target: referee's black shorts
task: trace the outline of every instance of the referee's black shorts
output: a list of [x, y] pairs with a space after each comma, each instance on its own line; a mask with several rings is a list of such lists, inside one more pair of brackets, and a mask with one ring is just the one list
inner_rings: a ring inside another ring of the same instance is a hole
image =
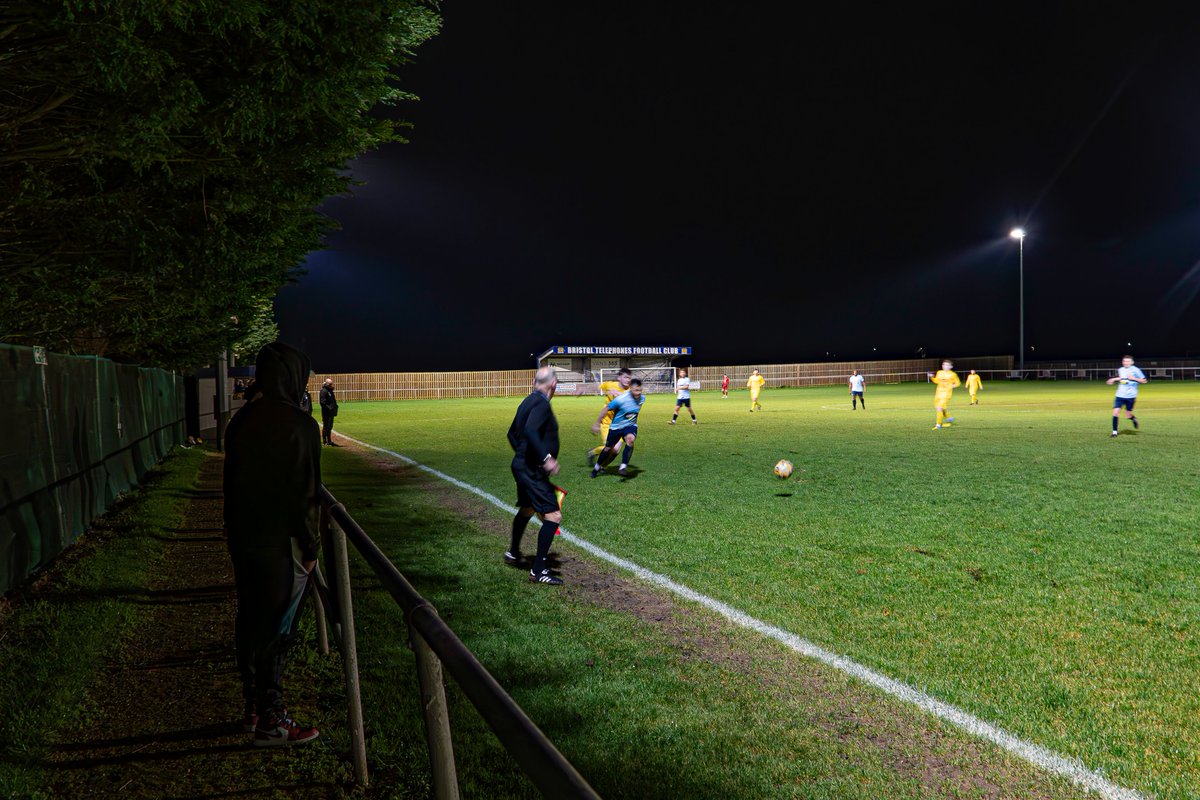
[[535, 512], [542, 514], [558, 511], [559, 508], [554, 488], [545, 472], [539, 468], [532, 468], [523, 463], [512, 463], [512, 470], [517, 486], [517, 504], [518, 508], [532, 507]]

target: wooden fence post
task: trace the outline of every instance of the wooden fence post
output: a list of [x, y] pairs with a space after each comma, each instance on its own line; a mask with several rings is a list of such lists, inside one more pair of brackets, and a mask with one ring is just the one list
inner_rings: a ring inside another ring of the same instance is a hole
[[356, 779], [363, 786], [368, 785], [368, 776], [357, 653], [346, 536], [335, 522], [331, 530], [334, 548], [334, 556], [337, 573], [338, 610], [340, 615], [340, 639], [343, 661], [343, 667], [348, 699], [348, 724], [350, 729], [351, 751]]
[[[459, 792], [448, 711], [441, 662], [420, 634], [410, 625], [410, 640], [416, 660], [435, 796], [439, 800], [458, 800]], [[435, 613], [431, 607], [425, 606], [430, 613]]]

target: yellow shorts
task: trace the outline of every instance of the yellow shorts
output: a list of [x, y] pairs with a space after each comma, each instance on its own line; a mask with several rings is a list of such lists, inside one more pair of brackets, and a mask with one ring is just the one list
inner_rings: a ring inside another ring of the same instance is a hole
[[935, 408], [944, 408], [949, 402], [952, 396], [952, 393], [937, 393], [935, 396]]

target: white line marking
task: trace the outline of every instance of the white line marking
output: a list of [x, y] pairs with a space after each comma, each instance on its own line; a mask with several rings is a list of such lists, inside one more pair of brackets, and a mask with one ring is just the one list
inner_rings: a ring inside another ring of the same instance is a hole
[[[959, 708], [847, 658], [827, 650], [795, 634], [752, 617], [739, 610], [616, 555], [561, 529], [561, 538], [578, 546], [595, 556], [630, 572], [646, 582], [710, 609], [740, 626], [760, 633], [783, 644], [794, 651], [825, 664], [875, 687], [975, 736], [985, 739], [1036, 766], [1070, 780], [1079, 786], [1097, 793], [1106, 800], [1149, 800], [1148, 796], [1109, 781], [1100, 771], [1091, 769], [1078, 760], [1059, 755], [1041, 746], [1018, 737]], [[340, 434], [343, 438], [387, 455], [481, 497], [506, 512], [515, 514], [517, 509], [485, 491], [394, 451]]]

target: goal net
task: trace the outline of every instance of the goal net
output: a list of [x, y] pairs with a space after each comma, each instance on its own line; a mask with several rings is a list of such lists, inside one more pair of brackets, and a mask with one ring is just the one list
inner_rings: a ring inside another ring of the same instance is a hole
[[[660, 367], [636, 367], [630, 368], [633, 377], [641, 380], [645, 391], [649, 393], [674, 393], [675, 387], [675, 370], [669, 366]], [[615, 381], [619, 370], [615, 368], [609, 369], [598, 369], [591, 373], [595, 387], [606, 381]]]

